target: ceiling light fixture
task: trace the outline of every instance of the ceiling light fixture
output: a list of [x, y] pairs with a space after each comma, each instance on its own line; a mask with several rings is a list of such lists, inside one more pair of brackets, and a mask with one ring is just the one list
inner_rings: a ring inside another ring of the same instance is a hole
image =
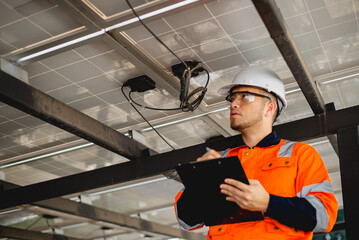
[[[109, 31], [128, 25], [135, 22], [139, 21], [137, 17], [136, 17], [108, 27], [100, 30], [96, 32], [72, 40], [46, 49], [15, 60], [14, 63], [20, 63], [34, 58], [54, 51], [73, 45], [81, 42], [104, 34]], [[197, 1], [199, 0], [187, 0], [180, 2], [148, 13], [141, 15], [140, 18], [141, 20], [161, 14], [189, 4]]]
[[[186, 0], [181, 2], [180, 2], [151, 12], [141, 15], [140, 18], [141, 20], [158, 15], [175, 9], [189, 4], [195, 2], [199, 0]], [[109, 31], [128, 25], [135, 22], [139, 21], [137, 17], [130, 19], [114, 25], [106, 28], [105, 29], [106, 32]]]
[[0, 215], [2, 215], [10, 213], [17, 212], [22, 210], [22, 208], [16, 208], [14, 209], [8, 210], [0, 212]]
[[330, 80], [328, 80], [320, 83], [318, 84], [323, 85], [335, 82], [342, 80], [344, 80], [350, 78], [359, 76], [359, 73], [354, 73], [356, 74], [353, 74], [337, 78]]
[[[80, 145], [60, 150], [45, 154], [30, 158], [21, 160], [7, 164], [2, 165], [1, 164], [0, 169], [2, 169], [18, 165], [30, 162], [44, 158], [53, 156], [64, 153], [69, 152], [74, 150], [78, 150], [84, 148], [94, 145], [95, 144], [91, 142], [89, 143]], [[125, 136], [129, 136], [128, 132], [123, 135]]]
[[[0, 166], [0, 169], [9, 168], [7, 167], [15, 166], [21, 164], [30, 162], [44, 158], [48, 157], [53, 156], [71, 151], [80, 149], [88, 147], [93, 145], [95, 144], [91, 142], [89, 143], [80, 145], [64, 149], [41, 155], [27, 159], [25, 159], [7, 164]], [[128, 132], [123, 135], [125, 136], [129, 136]]]
[[26, 163], [30, 162], [44, 158], [49, 157], [60, 154], [68, 152], [75, 150], [81, 149], [95, 144], [93, 143], [89, 143], [85, 144], [69, 148], [53, 152], [30, 158], [14, 162], [0, 166], [0, 169], [2, 169]]
[[[97, 192], [88, 194], [90, 196], [95, 196], [108, 193], [125, 189], [136, 187], [148, 184], [165, 180], [169, 180], [168, 179], [167, 177], [161, 177], [159, 178], [150, 180], [137, 183], [126, 185], [115, 188], [113, 188]], [[71, 198], [70, 200], [72, 200]]]
[[[344, 80], [349, 78], [358, 77], [359, 75], [359, 73], [354, 73], [356, 74], [352, 74], [345, 76], [341, 77], [332, 79], [331, 80], [327, 80], [322, 82], [319, 82], [319, 85], [323, 85], [339, 81]], [[300, 87], [295, 89], [284, 92], [287, 94], [290, 94], [296, 92], [301, 91]]]
[[83, 222], [83, 223], [74, 224], [61, 227], [60, 229], [64, 230], [74, 228], [80, 227], [88, 225], [88, 224], [87, 222]]
[[290, 90], [285, 92], [285, 94], [289, 94], [300, 91], [302, 90], [299, 88], [295, 88], [297, 89]]
[[34, 58], [63, 48], [70, 46], [74, 44], [79, 43], [86, 40], [99, 36], [105, 33], [105, 31], [106, 30], [102, 29], [101, 30], [72, 40], [46, 49], [29, 55], [18, 59], [13, 62], [16, 63], [20, 63]]

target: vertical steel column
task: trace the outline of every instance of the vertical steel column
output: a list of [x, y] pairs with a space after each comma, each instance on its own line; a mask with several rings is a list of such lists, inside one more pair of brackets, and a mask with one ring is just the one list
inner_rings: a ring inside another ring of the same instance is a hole
[[338, 138], [339, 155], [341, 175], [344, 209], [346, 228], [346, 235], [348, 240], [358, 239], [358, 233], [357, 229], [359, 225], [359, 193], [358, 189], [359, 177], [359, 133], [358, 126], [353, 126], [343, 129], [339, 129], [337, 134]]

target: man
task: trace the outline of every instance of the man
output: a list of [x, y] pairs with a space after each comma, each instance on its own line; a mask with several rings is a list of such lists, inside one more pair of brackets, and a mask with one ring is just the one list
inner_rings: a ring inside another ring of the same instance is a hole
[[[207, 239], [276, 239], [312, 239], [313, 232], [329, 232], [335, 223], [338, 205], [332, 189], [328, 173], [324, 164], [318, 153], [310, 145], [281, 139], [272, 130], [273, 123], [287, 105], [283, 83], [275, 73], [268, 69], [258, 66], [247, 68], [235, 76], [232, 84], [223, 87], [218, 91], [222, 95], [227, 95], [226, 100], [230, 102], [230, 120], [231, 128], [240, 132], [242, 137], [237, 147], [221, 152], [210, 150], [196, 161], [201, 161], [228, 156], [238, 156], [249, 180], [250, 186], [232, 179], [226, 179], [224, 183], [220, 185], [219, 191], [226, 195], [226, 200], [234, 202], [243, 209], [262, 212], [264, 220], [226, 224], [214, 226], [210, 226]], [[183, 190], [177, 194], [175, 206], [178, 221], [185, 229], [192, 230], [203, 226], [203, 221], [196, 210], [190, 194]]]

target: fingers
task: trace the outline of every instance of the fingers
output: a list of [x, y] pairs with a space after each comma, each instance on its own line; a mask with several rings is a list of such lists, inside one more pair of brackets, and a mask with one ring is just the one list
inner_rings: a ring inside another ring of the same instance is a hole
[[220, 185], [221, 193], [227, 195], [226, 200], [234, 202], [242, 208], [253, 211], [261, 211], [266, 212], [269, 202], [269, 194], [265, 190], [258, 180], [249, 180], [250, 185], [237, 181], [233, 179], [225, 179], [225, 183]]
[[220, 158], [219, 152], [218, 154], [215, 150], [211, 149], [202, 156], [199, 159], [198, 157], [196, 161], [201, 161], [213, 159]]
[[233, 202], [240, 206], [241, 208], [246, 209], [245, 201], [242, 201], [245, 199], [245, 195], [244, 192], [239, 189], [236, 188], [231, 185], [226, 184], [222, 184], [220, 187], [221, 189], [221, 193], [227, 195], [226, 200], [229, 201]]
[[[244, 183], [233, 179], [227, 178], [226, 180], [225, 178], [225, 183], [236, 187], [236, 188], [243, 189], [241, 190], [249, 189], [249, 186], [251, 186]], [[248, 181], [251, 182], [251, 180]], [[258, 180], [253, 180], [256, 181]]]
[[[220, 186], [221, 192], [229, 197], [234, 201], [241, 199], [245, 199], [246, 197], [246, 190], [243, 188], [241, 188], [242, 184], [241, 182], [238, 182], [234, 180], [228, 181], [226, 178], [225, 184], [221, 184]], [[232, 183], [229, 183], [230, 182]]]

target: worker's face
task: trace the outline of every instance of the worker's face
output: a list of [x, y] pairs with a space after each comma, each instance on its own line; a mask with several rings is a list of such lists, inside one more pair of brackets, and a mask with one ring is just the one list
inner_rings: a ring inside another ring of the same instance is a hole
[[230, 92], [235, 93], [230, 96], [230, 118], [231, 128], [235, 130], [240, 131], [258, 124], [263, 120], [265, 108], [265, 104], [270, 101], [268, 98], [262, 97], [250, 94], [251, 93], [267, 96], [264, 91], [254, 87], [241, 86], [236, 88]]

